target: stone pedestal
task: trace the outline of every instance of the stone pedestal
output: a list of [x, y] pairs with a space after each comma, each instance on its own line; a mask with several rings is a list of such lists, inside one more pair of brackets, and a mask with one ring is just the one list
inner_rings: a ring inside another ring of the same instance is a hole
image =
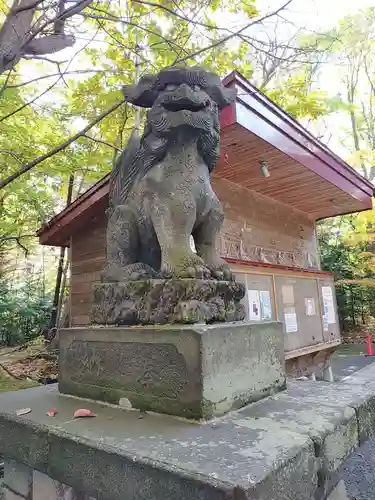
[[[229, 500], [345, 500], [345, 487], [338, 482], [342, 474], [340, 467], [362, 441], [375, 437], [375, 365], [371, 365], [344, 382], [329, 384], [325, 382], [295, 381], [288, 384], [288, 390], [211, 421], [194, 422], [165, 415], [144, 414], [64, 396], [51, 386], [0, 394], [0, 451], [5, 463], [4, 491], [6, 500], [70, 500], [74, 499], [95, 500]], [[97, 417], [74, 420], [73, 413], [81, 407], [90, 409]], [[17, 417], [17, 409], [30, 408], [30, 413]], [[53, 408], [57, 410], [56, 417], [48, 417], [47, 412]]]
[[245, 294], [245, 289], [243, 284], [232, 281], [226, 281], [190, 279], [147, 279], [142, 280], [128, 281], [116, 283], [102, 283], [94, 285], [94, 305], [91, 312], [91, 324], [109, 325], [186, 324], [241, 321], [245, 318], [245, 311], [243, 305], [239, 303]]
[[284, 349], [282, 325], [273, 321], [255, 324], [240, 322], [223, 325], [205, 325], [130, 327], [93, 327], [64, 329], [60, 331], [60, 361], [59, 390], [63, 393], [123, 405], [130, 407], [198, 419], [222, 415], [233, 409], [238, 408], [285, 388]]

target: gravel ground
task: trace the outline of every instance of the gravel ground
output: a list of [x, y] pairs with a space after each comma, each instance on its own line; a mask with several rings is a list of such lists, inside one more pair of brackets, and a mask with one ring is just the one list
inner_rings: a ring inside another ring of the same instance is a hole
[[352, 500], [375, 500], [375, 440], [371, 440], [363, 445], [341, 468], [340, 475], [345, 482], [349, 499]]
[[360, 345], [355, 345], [346, 344], [340, 346], [334, 354], [332, 360], [332, 367], [335, 378], [341, 378], [352, 375], [352, 374], [374, 362], [375, 362], [375, 357], [365, 356], [366, 348], [364, 344]]
[[[340, 473], [341, 478], [345, 481], [349, 500], [375, 500], [375, 440], [371, 440], [366, 443], [353, 454], [344, 464], [341, 468]], [[345, 348], [339, 350], [333, 360], [333, 367], [334, 375], [340, 378], [351, 375], [357, 371], [374, 362], [375, 362], [375, 357], [369, 357], [358, 355], [351, 355]]]
[[360, 370], [364, 368], [375, 361], [375, 357], [359, 356], [352, 356], [350, 357], [337, 357], [332, 360], [332, 367], [334, 375], [340, 378], [344, 377], [349, 376]]
[[0, 500], [3, 500], [4, 496], [3, 487], [2, 488], [3, 482], [3, 465], [2, 458], [0, 455]]

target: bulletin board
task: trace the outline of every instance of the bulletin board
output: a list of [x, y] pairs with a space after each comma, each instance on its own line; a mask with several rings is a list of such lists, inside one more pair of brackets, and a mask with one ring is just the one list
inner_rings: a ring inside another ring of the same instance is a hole
[[317, 282], [316, 280], [300, 278], [293, 278], [281, 276], [275, 277], [276, 287], [276, 298], [278, 306], [279, 319], [283, 324], [284, 328], [285, 348], [288, 351], [323, 342], [323, 337], [321, 313]]
[[273, 287], [272, 276], [265, 276], [257, 274], [234, 273], [237, 281], [245, 284], [246, 290], [245, 296], [241, 302], [244, 305], [246, 313], [246, 320], [255, 322], [262, 321], [276, 321]]
[[253, 275], [249, 274], [246, 277], [247, 295], [246, 299], [247, 314], [250, 321], [270, 321], [275, 320], [275, 312], [273, 291], [272, 276]]
[[337, 314], [336, 298], [333, 277], [324, 275], [300, 273], [278, 271], [274, 269], [260, 268], [254, 269], [243, 266], [232, 266], [236, 280], [245, 284], [247, 292], [242, 302], [245, 308], [247, 321], [260, 321], [265, 320], [262, 313], [262, 302], [265, 303], [266, 316], [283, 324], [285, 344], [285, 351], [289, 353], [303, 349], [309, 348], [309, 352], [314, 352], [314, 344], [319, 351], [325, 345], [340, 342], [340, 332]]

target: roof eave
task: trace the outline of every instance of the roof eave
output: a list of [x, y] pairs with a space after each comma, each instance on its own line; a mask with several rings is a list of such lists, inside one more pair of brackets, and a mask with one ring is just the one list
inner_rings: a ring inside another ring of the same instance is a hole
[[[236, 86], [245, 92], [238, 96], [235, 104], [224, 109], [220, 116], [221, 129], [237, 123], [258, 136], [273, 146], [296, 160], [302, 165], [349, 194], [360, 202], [361, 210], [371, 209], [372, 205], [371, 199], [374, 191], [372, 184], [364, 178], [307, 131], [294, 119], [266, 96], [247, 81], [240, 73], [234, 71], [222, 80], [224, 85], [230, 87]], [[64, 231], [75, 218], [91, 211], [94, 205], [105, 200], [109, 191], [109, 173], [103, 178], [36, 232], [41, 244], [52, 245], [66, 245]]]

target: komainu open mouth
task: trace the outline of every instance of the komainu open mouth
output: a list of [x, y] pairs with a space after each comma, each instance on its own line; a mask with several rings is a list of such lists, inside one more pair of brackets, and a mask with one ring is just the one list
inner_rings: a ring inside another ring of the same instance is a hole
[[169, 111], [174, 112], [182, 111], [185, 110], [193, 112], [197, 112], [202, 110], [204, 109], [208, 106], [208, 102], [200, 103], [195, 103], [191, 101], [185, 100], [180, 100], [176, 101], [170, 101], [163, 103], [163, 107]]

